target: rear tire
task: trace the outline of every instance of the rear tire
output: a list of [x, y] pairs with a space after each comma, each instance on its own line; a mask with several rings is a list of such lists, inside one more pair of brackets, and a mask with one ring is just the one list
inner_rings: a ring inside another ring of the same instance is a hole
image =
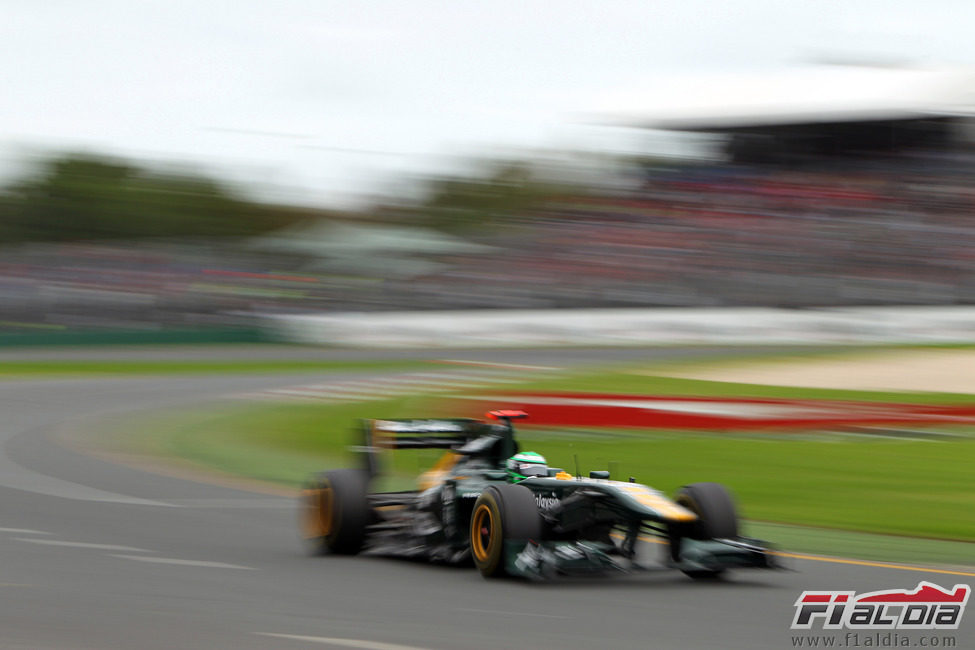
[[474, 506], [471, 519], [470, 540], [471, 554], [475, 564], [484, 578], [505, 576], [505, 541], [527, 542], [540, 539], [542, 534], [542, 520], [532, 492], [526, 487], [508, 484], [489, 486], [478, 498]]
[[361, 551], [365, 542], [366, 528], [371, 518], [371, 512], [368, 502], [368, 475], [363, 470], [349, 469], [340, 469], [317, 474], [302, 490], [302, 522], [303, 534], [311, 553], [316, 555], [333, 554], [355, 555]]
[[[700, 540], [723, 538], [733, 539], [738, 537], [738, 516], [734, 502], [728, 490], [721, 484], [710, 482], [689, 484], [681, 488], [675, 497], [675, 502], [696, 514], [699, 518], [690, 524], [672, 525], [669, 532], [671, 558], [677, 562], [680, 558], [681, 541], [684, 537]], [[725, 570], [683, 570], [685, 574], [696, 579], [713, 579], [721, 575]]]

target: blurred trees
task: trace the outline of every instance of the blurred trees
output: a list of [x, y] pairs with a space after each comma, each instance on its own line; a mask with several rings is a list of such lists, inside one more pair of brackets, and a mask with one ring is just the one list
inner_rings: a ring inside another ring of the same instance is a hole
[[502, 224], [513, 218], [523, 219], [552, 196], [566, 192], [566, 187], [551, 181], [538, 180], [529, 162], [515, 160], [493, 162], [473, 176], [447, 176], [429, 181], [425, 198], [414, 208], [417, 221], [431, 227], [460, 234]]
[[188, 171], [162, 171], [117, 158], [94, 154], [66, 153], [43, 161], [35, 173], [0, 188], [0, 243], [32, 241], [121, 240], [194, 237], [216, 238], [254, 236], [301, 221], [321, 219], [361, 220], [425, 226], [462, 235], [485, 230], [527, 217], [553, 195], [565, 194], [568, 183], [538, 179], [533, 162], [521, 160], [482, 161], [472, 175], [449, 175], [425, 181], [424, 198], [404, 204], [391, 197], [392, 203], [353, 213], [340, 213], [319, 209], [267, 204], [248, 199], [230, 187], [204, 175]]
[[266, 205], [244, 199], [219, 183], [205, 176], [186, 172], [161, 172], [140, 167], [126, 161], [91, 154], [66, 154], [44, 162], [37, 173], [4, 188], [0, 197], [0, 241], [64, 241], [84, 239], [136, 239], [162, 237], [215, 237], [252, 235], [285, 225], [305, 216], [298, 210]]

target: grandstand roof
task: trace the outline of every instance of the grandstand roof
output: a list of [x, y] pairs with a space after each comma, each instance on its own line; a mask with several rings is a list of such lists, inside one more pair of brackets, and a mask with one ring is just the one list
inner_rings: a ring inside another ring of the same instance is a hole
[[618, 125], [685, 131], [726, 131], [764, 126], [828, 123], [906, 120], [938, 117], [975, 116], [975, 69], [933, 69], [836, 65], [823, 65], [775, 73], [713, 77], [682, 78], [660, 86], [653, 91], [614, 98], [601, 107], [602, 121]]

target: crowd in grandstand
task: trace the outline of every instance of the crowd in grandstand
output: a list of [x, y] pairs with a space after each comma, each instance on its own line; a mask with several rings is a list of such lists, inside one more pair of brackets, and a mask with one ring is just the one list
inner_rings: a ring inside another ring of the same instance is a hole
[[321, 260], [187, 245], [133, 249], [118, 245], [62, 244], [8, 251], [0, 264], [0, 287], [7, 321], [47, 319], [73, 325], [150, 322], [172, 324], [200, 323], [227, 313], [337, 310], [755, 305], [800, 306], [876, 304], [950, 304], [975, 302], [975, 155], [915, 153], [865, 159], [837, 159], [803, 166], [679, 163], [648, 165], [641, 185], [624, 190], [592, 189], [554, 197], [529, 213], [508, 215], [508, 227], [479, 237], [477, 252], [428, 254], [423, 274], [398, 272], [395, 264], [322, 269]]
[[808, 306], [843, 304], [946, 304], [975, 301], [975, 210], [975, 157], [912, 154], [904, 157], [839, 162], [796, 169], [757, 165], [671, 165], [650, 170], [642, 187], [634, 192], [561, 197], [524, 221], [514, 237], [496, 242], [499, 252], [489, 260], [465, 260], [438, 276], [424, 279], [442, 301], [474, 305], [493, 302], [530, 306], [753, 305]]

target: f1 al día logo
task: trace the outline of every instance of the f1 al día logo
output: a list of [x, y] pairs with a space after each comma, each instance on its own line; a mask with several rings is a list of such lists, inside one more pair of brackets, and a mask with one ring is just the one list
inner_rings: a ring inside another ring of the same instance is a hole
[[914, 590], [895, 589], [858, 594], [852, 591], [804, 591], [795, 602], [796, 613], [791, 625], [791, 629], [811, 629], [815, 624], [825, 629], [875, 630], [890, 629], [922, 630], [937, 629], [958, 629], [971, 591], [970, 585], [957, 584], [950, 590], [922, 580]]

